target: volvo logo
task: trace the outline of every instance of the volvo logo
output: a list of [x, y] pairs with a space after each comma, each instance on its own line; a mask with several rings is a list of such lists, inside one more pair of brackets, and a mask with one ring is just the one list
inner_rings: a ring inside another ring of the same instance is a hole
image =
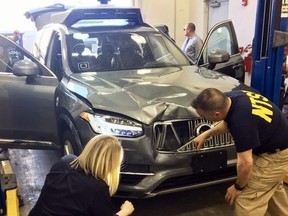
[[205, 123], [200, 123], [202, 124], [197, 125], [195, 129], [195, 135], [197, 136], [206, 131], [212, 128], [213, 126], [209, 124]]

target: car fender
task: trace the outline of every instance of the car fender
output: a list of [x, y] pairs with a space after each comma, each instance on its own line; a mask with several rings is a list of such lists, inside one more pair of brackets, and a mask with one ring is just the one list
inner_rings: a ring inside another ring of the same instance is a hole
[[[72, 118], [67, 111], [65, 112], [62, 108], [62, 112], [61, 110], [60, 113], [57, 118], [59, 134], [59, 142], [62, 142], [62, 137], [66, 130], [70, 130], [74, 137], [78, 148], [81, 151], [83, 148], [81, 142], [81, 140], [78, 133], [74, 123], [72, 119]], [[63, 145], [63, 143], [59, 143], [62, 145]]]

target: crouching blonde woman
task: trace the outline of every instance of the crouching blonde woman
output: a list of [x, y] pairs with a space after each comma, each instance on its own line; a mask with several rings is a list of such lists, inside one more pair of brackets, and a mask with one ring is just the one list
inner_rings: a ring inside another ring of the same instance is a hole
[[134, 208], [131, 202], [125, 201], [118, 212], [115, 211], [110, 197], [115, 194], [119, 184], [121, 162], [123, 158], [123, 150], [117, 138], [109, 135], [98, 135], [91, 139], [85, 147], [81, 154], [77, 157], [74, 155], [66, 155], [58, 162], [53, 166], [47, 176], [39, 197], [35, 205], [28, 215], [31, 216], [100, 216], [111, 216], [115, 215], [122, 216], [127, 216], [132, 214]]

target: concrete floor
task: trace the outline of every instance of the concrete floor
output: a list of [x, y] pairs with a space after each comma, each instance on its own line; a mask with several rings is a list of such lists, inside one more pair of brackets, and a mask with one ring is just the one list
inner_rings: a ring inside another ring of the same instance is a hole
[[11, 149], [5, 154], [9, 159], [14, 172], [16, 175], [18, 187], [18, 194], [22, 196], [24, 202], [24, 206], [20, 207], [20, 216], [27, 216], [31, 208], [33, 207], [37, 200], [44, 182], [46, 175], [49, 171], [52, 165], [61, 157], [60, 153], [56, 151], [30, 150], [25, 150]]
[[[226, 190], [233, 182], [227, 183], [178, 193], [146, 199], [138, 199], [130, 200], [134, 204], [135, 210], [132, 216], [158, 216], [162, 215], [169, 216], [229, 216], [233, 215], [233, 207], [225, 203], [224, 198]], [[13, 169], [16, 174], [18, 185], [18, 192], [23, 198], [24, 202], [24, 206], [20, 207], [20, 216], [27, 216], [30, 210], [34, 205], [39, 195], [47, 173], [51, 167], [60, 157], [60, 153], [55, 151], [33, 150], [17, 150], [16, 149], [7, 151], [4, 156], [10, 158], [10, 162]], [[112, 198], [116, 208], [119, 208], [124, 199]]]

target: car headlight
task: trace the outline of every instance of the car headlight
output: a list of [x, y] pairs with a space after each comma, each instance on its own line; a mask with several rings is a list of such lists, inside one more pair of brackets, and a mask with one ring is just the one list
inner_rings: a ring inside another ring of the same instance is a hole
[[92, 128], [96, 133], [103, 134], [111, 134], [116, 136], [129, 137], [137, 137], [142, 135], [143, 133], [142, 125], [134, 121], [132, 121], [127, 119], [106, 115], [96, 114], [86, 113], [88, 112], [84, 112], [80, 114], [80, 117], [88, 121]]

